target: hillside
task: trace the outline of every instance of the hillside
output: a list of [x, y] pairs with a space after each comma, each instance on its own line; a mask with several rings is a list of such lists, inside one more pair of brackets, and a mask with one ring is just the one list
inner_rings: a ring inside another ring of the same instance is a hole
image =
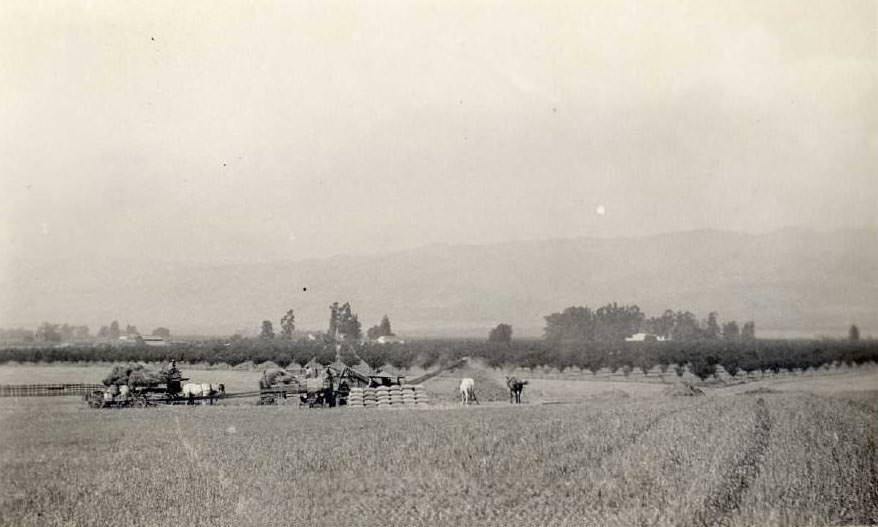
[[263, 318], [277, 320], [286, 308], [295, 307], [299, 328], [323, 328], [330, 302], [350, 300], [366, 328], [388, 312], [397, 330], [411, 334], [479, 334], [500, 321], [512, 323], [518, 335], [539, 333], [544, 315], [573, 304], [594, 306], [613, 300], [639, 304], [647, 313], [656, 314], [667, 307], [683, 307], [704, 317], [709, 310], [719, 310], [722, 319], [755, 320], [761, 332], [842, 335], [851, 322], [857, 322], [865, 334], [878, 331], [878, 237], [874, 231], [850, 230], [825, 233], [791, 229], [763, 235], [710, 231], [694, 231], [641, 238], [611, 239], [589, 238], [517, 242], [476, 246], [430, 246], [402, 252], [289, 262], [222, 265], [136, 260], [84, 261], [48, 260], [11, 262], [10, 272], [0, 278], [0, 327], [36, 324], [43, 320], [88, 323], [94, 330], [113, 319], [137, 325], [143, 331], [162, 324], [176, 331], [227, 334], [242, 329], [255, 329]]

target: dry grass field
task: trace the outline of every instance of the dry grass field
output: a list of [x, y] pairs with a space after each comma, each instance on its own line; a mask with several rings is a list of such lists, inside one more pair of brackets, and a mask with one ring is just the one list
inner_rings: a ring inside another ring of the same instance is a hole
[[[876, 454], [878, 375], [873, 371], [824, 379], [760, 383], [708, 390], [705, 397], [667, 397], [653, 384], [534, 380], [525, 396], [530, 404], [514, 407], [497, 401], [468, 409], [453, 406], [453, 380], [440, 377], [430, 381], [427, 388], [442, 398], [428, 410], [361, 409], [303, 410], [293, 406], [259, 407], [244, 403], [207, 407], [91, 410], [75, 397], [0, 399], [0, 525], [255, 525], [692, 525], [830, 525], [878, 523], [878, 458]], [[0, 366], [0, 383], [23, 382], [94, 382], [106, 368]], [[228, 383], [230, 390], [250, 390], [257, 373], [215, 370], [184, 373], [200, 380]]]

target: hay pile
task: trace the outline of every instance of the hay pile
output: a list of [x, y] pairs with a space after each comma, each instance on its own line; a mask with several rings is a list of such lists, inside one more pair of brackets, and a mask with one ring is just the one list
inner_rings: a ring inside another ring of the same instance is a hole
[[[470, 364], [465, 364], [459, 367], [451, 369], [442, 376], [451, 375], [459, 380], [465, 378], [473, 378], [475, 385], [475, 390], [476, 396], [480, 402], [501, 401], [509, 401], [509, 392], [504, 380], [502, 380], [502, 374], [487, 368], [483, 368], [475, 367]], [[459, 393], [455, 392], [454, 396], [457, 397]]]
[[703, 396], [704, 392], [691, 384], [684, 382], [678, 382], [664, 390], [664, 395], [669, 396]]
[[140, 364], [115, 365], [109, 375], [102, 380], [103, 384], [107, 386], [115, 385], [144, 386], [167, 382], [167, 377], [165, 373], [147, 369], [144, 365]]

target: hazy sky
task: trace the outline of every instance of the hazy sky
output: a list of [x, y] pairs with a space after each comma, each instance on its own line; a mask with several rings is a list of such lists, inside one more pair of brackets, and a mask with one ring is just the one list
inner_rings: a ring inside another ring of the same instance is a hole
[[149, 255], [166, 259], [253, 261], [379, 251], [439, 242], [468, 243], [567, 236], [628, 236], [702, 228], [766, 231], [789, 225], [823, 228], [878, 226], [878, 8], [875, 1], [597, 2], [242, 2], [42, 2], [5, 0], [0, 7], [0, 243], [6, 256], [84, 258]]

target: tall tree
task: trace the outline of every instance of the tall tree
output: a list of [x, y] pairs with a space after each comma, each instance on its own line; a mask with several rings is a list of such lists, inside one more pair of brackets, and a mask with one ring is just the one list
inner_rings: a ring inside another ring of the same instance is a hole
[[854, 324], [850, 326], [848, 335], [848, 339], [851, 341], [859, 341], [860, 339], [860, 333], [859, 329], [857, 325]]
[[386, 313], [382, 318], [379, 326], [383, 336], [394, 336], [389, 318]]
[[490, 331], [488, 341], [494, 343], [500, 343], [510, 345], [512, 337], [512, 325], [501, 323]]
[[338, 326], [339, 310], [339, 306], [338, 302], [334, 302], [329, 306], [330, 312], [329, 326], [327, 336], [333, 341], [338, 338]]
[[109, 330], [109, 337], [115, 340], [119, 338], [121, 333], [118, 321], [114, 320], [111, 324]]
[[747, 340], [755, 340], [755, 324], [752, 320], [747, 322], [745, 322], [741, 330], [741, 335], [742, 339]]
[[264, 340], [270, 340], [274, 339], [275, 335], [273, 328], [272, 322], [269, 320], [264, 320], [262, 323], [260, 338]]
[[701, 332], [694, 314], [688, 311], [678, 311], [675, 315], [674, 326], [672, 332], [672, 340], [679, 341], [690, 341], [697, 340], [700, 336]]
[[139, 335], [139, 331], [137, 330], [136, 326], [132, 325], [126, 325], [125, 334], [129, 336], [132, 336]]
[[281, 334], [282, 338], [287, 340], [291, 340], [295, 329], [295, 315], [293, 309], [289, 309], [282, 318], [280, 323], [281, 325]]
[[360, 339], [362, 335], [361, 324], [358, 319], [357, 315], [353, 313], [349, 301], [339, 307], [337, 302], [331, 306], [330, 337], [339, 340], [356, 340]]
[[152, 335], [161, 337], [166, 340], [170, 339], [171, 333], [169, 329], [164, 327], [158, 327], [152, 331]]
[[374, 326], [370, 327], [367, 331], [367, 336], [370, 340], [374, 340], [380, 337], [385, 337], [394, 336], [389, 319], [389, 317], [385, 314], [382, 319], [379, 325]]
[[706, 321], [705, 325], [705, 329], [704, 336], [709, 339], [717, 339], [720, 337], [721, 331], [718, 321], [718, 312], [710, 312]]
[[740, 331], [738, 325], [736, 321], [730, 321], [730, 322], [723, 324], [723, 339], [728, 340], [734, 341], [740, 339]]

